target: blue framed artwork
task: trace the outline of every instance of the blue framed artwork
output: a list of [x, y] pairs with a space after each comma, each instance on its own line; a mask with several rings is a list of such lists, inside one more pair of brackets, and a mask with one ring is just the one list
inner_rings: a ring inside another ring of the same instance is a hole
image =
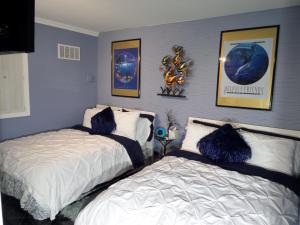
[[129, 40], [116, 41], [112, 42], [112, 63], [111, 86], [111, 92], [112, 96], [132, 97], [136, 98], [140, 98], [140, 64], [141, 56], [140, 58], [141, 46], [141, 39], [133, 39]]
[[216, 103], [217, 106], [267, 110], [271, 110], [274, 78], [276, 62], [278, 37], [279, 35], [279, 25], [274, 26], [260, 27], [236, 30], [221, 31], [220, 49]]

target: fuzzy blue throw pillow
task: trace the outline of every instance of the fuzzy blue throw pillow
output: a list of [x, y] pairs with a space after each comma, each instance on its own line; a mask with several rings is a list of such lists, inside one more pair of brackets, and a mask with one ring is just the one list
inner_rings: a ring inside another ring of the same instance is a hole
[[93, 116], [91, 119], [92, 130], [91, 130], [90, 134], [95, 134], [106, 135], [110, 134], [116, 129], [116, 125], [113, 112], [111, 108], [109, 107], [105, 109]]
[[221, 127], [213, 132], [204, 137], [198, 142], [197, 146], [201, 153], [208, 158], [214, 161], [219, 162], [243, 162], [251, 158], [251, 149], [249, 146], [235, 129], [229, 124], [226, 124]]

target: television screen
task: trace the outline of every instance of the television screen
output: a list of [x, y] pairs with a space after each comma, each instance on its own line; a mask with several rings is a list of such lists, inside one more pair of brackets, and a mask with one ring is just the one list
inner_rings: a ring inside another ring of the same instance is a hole
[[6, 0], [1, 3], [0, 24], [0, 54], [22, 52], [34, 52], [34, 14], [35, 4], [34, 0]]

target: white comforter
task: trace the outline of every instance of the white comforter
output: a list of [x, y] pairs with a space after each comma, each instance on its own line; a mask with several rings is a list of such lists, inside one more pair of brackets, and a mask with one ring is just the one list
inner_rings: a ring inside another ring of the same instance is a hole
[[[131, 168], [132, 163], [126, 151], [122, 145], [115, 141], [103, 136], [95, 135], [89, 135], [88, 133], [71, 129], [65, 129], [60, 131], [43, 133], [0, 143], [0, 171], [13, 177], [25, 185], [25, 189], [20, 198], [22, 207], [28, 203], [29, 196], [32, 196], [42, 210], [48, 213], [51, 219], [54, 219], [56, 214], [64, 207], [77, 199], [83, 193], [91, 189], [98, 184], [109, 180]], [[36, 217], [42, 217], [44, 216], [33, 215]], [[2, 191], [6, 188], [2, 186]], [[35, 218], [38, 219], [46, 219], [44, 218]]]
[[265, 225], [293, 225], [299, 222], [298, 208], [299, 200], [295, 193], [281, 185], [259, 177], [243, 175], [237, 172], [224, 170], [216, 166], [210, 165], [195, 161], [169, 156], [136, 174], [113, 185], [106, 191], [102, 193], [81, 212], [76, 220], [75, 225], [181, 225], [192, 225], [196, 224], [211, 225], [242, 225], [246, 224]]

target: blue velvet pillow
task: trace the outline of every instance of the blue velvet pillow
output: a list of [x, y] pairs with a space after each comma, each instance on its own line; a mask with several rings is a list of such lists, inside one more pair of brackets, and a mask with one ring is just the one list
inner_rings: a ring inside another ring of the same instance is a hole
[[90, 134], [96, 134], [105, 135], [109, 134], [116, 129], [116, 124], [114, 119], [114, 115], [112, 109], [109, 107], [94, 115], [91, 119], [91, 123], [92, 127]]
[[198, 142], [197, 146], [202, 154], [208, 158], [214, 161], [219, 162], [243, 162], [251, 158], [251, 149], [249, 146], [239, 134], [230, 124], [226, 124], [204, 137]]

